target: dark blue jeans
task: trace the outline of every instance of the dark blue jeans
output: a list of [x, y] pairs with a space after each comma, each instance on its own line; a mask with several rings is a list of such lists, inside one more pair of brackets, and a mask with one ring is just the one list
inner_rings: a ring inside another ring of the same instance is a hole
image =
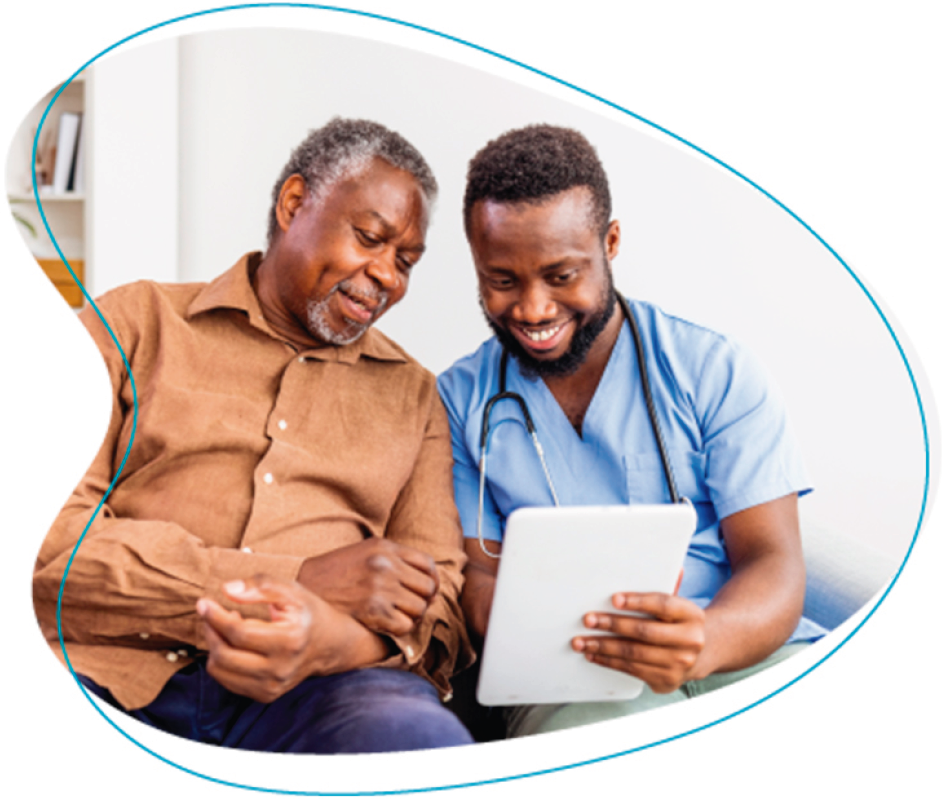
[[[415, 674], [389, 669], [366, 669], [325, 677], [311, 677], [274, 702], [263, 704], [230, 692], [208, 675], [202, 659], [176, 673], [151, 705], [127, 713], [138, 720], [175, 735], [205, 743], [247, 750], [321, 754], [401, 751], [456, 746], [474, 742], [468, 732], [453, 713], [442, 705], [433, 686]], [[80, 674], [80, 680], [92, 693], [120, 708], [109, 692]]]

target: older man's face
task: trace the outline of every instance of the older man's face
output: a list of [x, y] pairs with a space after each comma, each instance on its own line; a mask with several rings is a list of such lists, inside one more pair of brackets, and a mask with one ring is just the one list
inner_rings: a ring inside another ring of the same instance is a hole
[[280, 269], [273, 277], [277, 297], [287, 313], [316, 341], [339, 345], [355, 341], [389, 308], [402, 299], [407, 289], [410, 273], [423, 252], [428, 219], [427, 200], [413, 175], [376, 158], [368, 167], [335, 183], [315, 198], [307, 192], [280, 241]]

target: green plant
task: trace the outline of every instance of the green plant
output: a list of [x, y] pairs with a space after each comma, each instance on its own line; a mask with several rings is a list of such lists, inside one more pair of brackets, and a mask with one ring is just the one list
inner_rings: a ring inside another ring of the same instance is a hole
[[[16, 212], [15, 210], [11, 209], [11, 212], [14, 220], [24, 227], [34, 238], [38, 235], [35, 226], [28, 220]], [[10, 200], [11, 205], [22, 201], [14, 200]]]

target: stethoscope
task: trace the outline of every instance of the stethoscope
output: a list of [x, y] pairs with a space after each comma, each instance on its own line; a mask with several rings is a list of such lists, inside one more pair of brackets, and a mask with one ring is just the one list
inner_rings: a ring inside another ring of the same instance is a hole
[[[500, 357], [499, 380], [499, 390], [485, 404], [483, 415], [480, 440], [481, 452], [479, 467], [480, 475], [477, 526], [477, 534], [480, 548], [487, 556], [498, 559], [500, 556], [486, 549], [482, 533], [482, 523], [486, 484], [486, 461], [490, 428], [490, 415], [495, 406], [503, 400], [512, 400], [519, 406], [525, 425], [538, 457], [555, 506], [559, 507], [560, 503], [545, 459], [544, 452], [536, 432], [536, 428], [525, 400], [520, 394], [506, 390], [506, 379], [509, 357], [509, 352], [504, 348]], [[625, 298], [618, 293], [618, 300], [623, 314], [629, 325], [637, 356], [637, 365], [651, 426], [660, 456], [671, 503], [687, 502], [679, 495], [667, 451], [664, 436], [657, 416], [645, 363], [644, 351], [636, 320]]]

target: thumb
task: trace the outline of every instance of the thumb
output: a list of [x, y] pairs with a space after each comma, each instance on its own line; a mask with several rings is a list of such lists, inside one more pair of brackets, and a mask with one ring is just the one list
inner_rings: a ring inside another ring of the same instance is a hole
[[243, 604], [266, 603], [270, 606], [270, 613], [273, 620], [283, 619], [296, 616], [304, 610], [305, 605], [298, 593], [298, 586], [277, 581], [263, 575], [256, 575], [245, 580], [234, 580], [223, 585], [223, 591], [234, 602]]

